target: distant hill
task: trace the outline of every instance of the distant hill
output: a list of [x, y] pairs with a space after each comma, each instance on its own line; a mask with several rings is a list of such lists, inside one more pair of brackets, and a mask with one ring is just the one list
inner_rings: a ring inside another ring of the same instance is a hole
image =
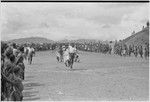
[[50, 40], [46, 38], [40, 37], [29, 37], [27, 38], [23, 38], [15, 39], [7, 41], [5, 42], [17, 43], [17, 44], [32, 43], [56, 43], [54, 42], [61, 43], [77, 43], [75, 42], [82, 43], [86, 43], [97, 42], [106, 43], [109, 41], [103, 41], [92, 39], [83, 39], [71, 40], [65, 39], [57, 41]]
[[7, 41], [8, 42], [13, 42], [18, 44], [31, 43], [53, 43], [55, 41], [44, 38], [40, 37], [28, 37], [30, 38], [25, 38], [15, 39]]
[[64, 39], [57, 42], [64, 43], [68, 43], [68, 42], [72, 43], [76, 43], [76, 42], [80, 43], [84, 43], [97, 42], [101, 42], [103, 41], [92, 39], [82, 39], [72, 40]]
[[[131, 44], [138, 45], [144, 45], [145, 43], [149, 43], [149, 27], [147, 27], [142, 30], [132, 35], [121, 41], [121, 42], [126, 44], [129, 45], [133, 45]], [[23, 38], [17, 39], [6, 41], [7, 42], [12, 42], [20, 44], [29, 43], [54, 43], [56, 42], [52, 40], [46, 39], [48, 38], [38, 37], [29, 37], [27, 38]], [[80, 39], [74, 40], [62, 39], [64, 40], [55, 41], [57, 42], [62, 43], [72, 42], [85, 43], [85, 42], [87, 43], [94, 42], [109, 43], [108, 41], [103, 41], [92, 39]]]
[[99, 42], [99, 40], [93, 39], [79, 39], [75, 41], [77, 42], [84, 43], [84, 42], [88, 43], [93, 42]]
[[58, 43], [67, 43], [71, 41], [67, 39], [62, 39], [64, 40], [55, 41]]
[[130, 36], [122, 41], [124, 43], [128, 45], [134, 44], [135, 45], [144, 45], [145, 43], [149, 43], [149, 27], [144, 28], [142, 31], [140, 31], [138, 32], [133, 35]]

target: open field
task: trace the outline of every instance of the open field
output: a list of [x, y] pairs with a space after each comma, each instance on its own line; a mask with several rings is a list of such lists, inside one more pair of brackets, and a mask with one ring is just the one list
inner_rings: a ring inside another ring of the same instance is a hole
[[46, 101], [44, 100], [51, 101], [71, 101], [82, 100], [80, 101], [86, 100], [95, 101], [100, 100], [98, 101], [108, 100], [106, 101], [113, 100], [136, 100], [141, 101], [139, 100], [147, 101], [149, 98], [149, 61], [141, 58], [129, 57], [122, 57], [114, 55], [106, 55], [98, 53], [82, 52], [80, 54], [81, 63], [75, 63], [73, 70], [68, 69], [70, 68], [65, 67], [64, 63], [60, 63], [56, 61], [56, 55], [51, 51], [46, 51], [44, 52], [37, 52], [35, 57], [33, 59], [33, 64], [29, 66], [25, 60], [26, 67], [25, 72], [24, 90], [23, 92], [25, 101]]

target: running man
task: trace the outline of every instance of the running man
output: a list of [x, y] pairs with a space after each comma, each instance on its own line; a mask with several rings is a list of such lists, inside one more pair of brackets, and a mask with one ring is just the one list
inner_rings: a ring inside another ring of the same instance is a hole
[[72, 47], [70, 44], [68, 48], [70, 57], [70, 64], [69, 65], [71, 69], [72, 69], [74, 61], [76, 50], [76, 49], [72, 43]]
[[67, 66], [65, 67], [69, 67], [70, 60], [69, 60], [70, 58], [69, 54], [69, 50], [67, 46], [66, 48], [63, 55], [65, 65]]
[[30, 65], [32, 62], [33, 56], [35, 53], [35, 52], [34, 48], [30, 47], [28, 49], [28, 61]]

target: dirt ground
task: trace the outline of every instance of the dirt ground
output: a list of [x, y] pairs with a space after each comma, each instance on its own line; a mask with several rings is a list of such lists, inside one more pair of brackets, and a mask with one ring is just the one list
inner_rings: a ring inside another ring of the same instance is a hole
[[46, 51], [44, 52], [37, 52], [35, 57], [33, 59], [33, 64], [29, 65], [25, 60], [25, 67], [26, 65], [25, 74], [24, 89], [23, 93], [24, 97], [24, 101], [81, 101], [120, 101], [124, 100], [128, 101], [132, 100], [133, 101], [148, 101], [149, 97], [149, 61], [141, 58], [129, 57], [122, 57], [115, 55], [106, 55], [98, 53], [84, 52], [80, 52], [80, 58], [81, 62], [74, 64], [73, 70], [68, 69], [70, 68], [65, 67], [64, 63], [60, 63], [56, 61], [55, 53], [51, 51]]

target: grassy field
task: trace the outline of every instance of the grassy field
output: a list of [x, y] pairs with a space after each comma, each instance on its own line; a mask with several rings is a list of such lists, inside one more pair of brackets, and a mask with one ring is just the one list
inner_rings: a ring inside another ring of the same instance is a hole
[[141, 101], [139, 100], [147, 101], [149, 98], [149, 61], [141, 58], [129, 57], [122, 57], [114, 55], [106, 55], [98, 53], [80, 52], [80, 56], [81, 62], [74, 64], [73, 70], [68, 69], [70, 68], [65, 67], [64, 63], [60, 63], [56, 61], [55, 53], [51, 51], [46, 51], [44, 52], [37, 52], [35, 57], [33, 59], [33, 64], [29, 65], [25, 60], [25, 67], [26, 65], [25, 74], [24, 89], [23, 93], [25, 101], [46, 101], [44, 100], [51, 101], [74, 101], [78, 100], [83, 101], [87, 100], [94, 101], [110, 101], [116, 100], [120, 101], [125, 100], [129, 101], [130, 100], [134, 101], [136, 100]]

